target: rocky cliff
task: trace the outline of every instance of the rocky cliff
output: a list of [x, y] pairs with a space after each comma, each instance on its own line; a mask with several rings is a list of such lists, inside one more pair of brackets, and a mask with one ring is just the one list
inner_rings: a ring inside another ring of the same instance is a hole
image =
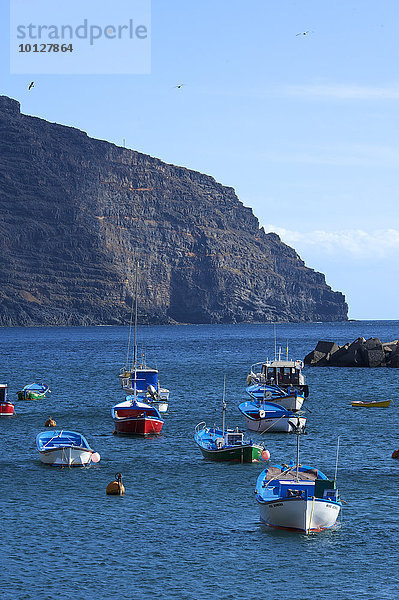
[[347, 307], [344, 296], [327, 286], [324, 276], [306, 267], [294, 250], [282, 243], [277, 235], [264, 233], [251, 209], [243, 206], [231, 188], [223, 186], [210, 177], [107, 142], [89, 138], [84, 132], [21, 114], [18, 101], [2, 96], [0, 100], [0, 218], [1, 240], [0, 283], [0, 325], [34, 325], [119, 324], [128, 322], [131, 308], [136, 256], [140, 264], [139, 291], [139, 318], [141, 322], [163, 323], [170, 322], [213, 323], [285, 321], [335, 321], [347, 319]]

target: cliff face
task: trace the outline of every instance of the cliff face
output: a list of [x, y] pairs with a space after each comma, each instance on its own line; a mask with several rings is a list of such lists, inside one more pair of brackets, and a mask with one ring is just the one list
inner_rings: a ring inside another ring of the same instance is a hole
[[207, 323], [250, 321], [334, 321], [347, 319], [347, 307], [344, 296], [326, 285], [324, 276], [306, 267], [293, 249], [283, 244], [277, 235], [264, 233], [251, 209], [243, 206], [232, 189], [221, 185], [211, 177], [102, 141], [89, 138], [84, 132], [21, 114], [18, 101], [2, 96], [0, 100], [0, 223], [1, 236], [0, 284], [0, 325], [77, 325], [127, 323], [130, 317], [136, 256], [140, 262], [139, 291], [140, 321], [158, 323], [174, 322]]

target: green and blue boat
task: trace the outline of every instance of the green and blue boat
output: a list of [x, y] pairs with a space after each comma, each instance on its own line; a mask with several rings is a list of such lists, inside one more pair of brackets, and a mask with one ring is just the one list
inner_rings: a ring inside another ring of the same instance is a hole
[[221, 429], [215, 426], [211, 427], [207, 427], [204, 421], [200, 422], [195, 428], [194, 437], [195, 442], [200, 449], [205, 459], [221, 462], [222, 461], [237, 461], [243, 463], [249, 463], [261, 460], [266, 460], [271, 456], [263, 444], [254, 443], [251, 439], [247, 440], [244, 439], [244, 433], [239, 428], [231, 429], [225, 427], [225, 421], [226, 403], [223, 397], [223, 424]]
[[22, 390], [18, 391], [18, 400], [34, 400], [43, 399], [46, 397], [46, 393], [50, 393], [49, 386], [45, 384], [41, 384], [33, 383], [25, 386]]

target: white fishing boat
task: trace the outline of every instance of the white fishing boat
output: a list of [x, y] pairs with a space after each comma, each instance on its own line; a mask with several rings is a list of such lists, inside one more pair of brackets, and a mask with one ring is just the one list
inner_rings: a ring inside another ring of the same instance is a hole
[[101, 456], [91, 448], [84, 436], [77, 432], [64, 430], [58, 430], [56, 431], [46, 431], [38, 434], [36, 440], [37, 447], [40, 459], [42, 463], [57, 466], [82, 466], [87, 465], [91, 462], [99, 462]]
[[289, 465], [285, 464], [271, 466], [263, 470], [257, 480], [255, 493], [260, 513], [260, 519], [263, 524], [273, 528], [290, 530], [307, 533], [316, 532], [333, 527], [337, 521], [342, 505], [336, 486], [336, 472], [333, 480], [329, 478], [319, 470], [311, 467], [299, 464], [299, 435], [298, 435], [296, 464], [292, 460]]
[[240, 404], [238, 408], [245, 418], [246, 425], [249, 430], [260, 433], [273, 432], [279, 432], [292, 433], [296, 432], [298, 428], [302, 431], [305, 430], [307, 418], [284, 408], [279, 404], [271, 402], [260, 402], [252, 400]]

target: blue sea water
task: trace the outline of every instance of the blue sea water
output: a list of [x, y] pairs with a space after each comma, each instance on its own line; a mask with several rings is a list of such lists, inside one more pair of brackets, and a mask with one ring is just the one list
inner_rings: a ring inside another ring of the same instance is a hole
[[[128, 331], [127, 327], [59, 328], [0, 328], [1, 382], [9, 384], [11, 399], [26, 383], [47, 382], [53, 392], [44, 401], [16, 402], [17, 417], [0, 419], [1, 531], [0, 598], [26, 600], [154, 599], [281, 599], [301, 600], [329, 595], [339, 600], [397, 599], [399, 588], [396, 554], [399, 543], [398, 492], [399, 463], [390, 456], [399, 445], [398, 423], [399, 371], [387, 369], [304, 368], [310, 388], [307, 435], [301, 437], [301, 461], [334, 475], [337, 440], [340, 436], [338, 486], [346, 503], [336, 529], [311, 535], [269, 531], [261, 526], [253, 491], [263, 464], [227, 464], [206, 462], [193, 442], [193, 429], [200, 420], [220, 424], [223, 379], [226, 375], [227, 423], [231, 426], [245, 426], [237, 407], [245, 397], [245, 383], [250, 364], [274, 355], [274, 327], [269, 325], [140, 326], [138, 336], [149, 362], [159, 367], [161, 384], [170, 389], [170, 405], [161, 437], [149, 439], [114, 437], [110, 406], [123, 399], [117, 375], [126, 358]], [[303, 358], [321, 338], [343, 343], [363, 335], [387, 341], [399, 338], [399, 322], [367, 321], [326, 324], [278, 324], [277, 343], [285, 354], [287, 340], [292, 357]], [[101, 455], [101, 462], [88, 468], [60, 469], [40, 464], [34, 441], [50, 414], [61, 428], [78, 430]], [[252, 435], [265, 441], [274, 463], [295, 459], [296, 439], [292, 434]], [[350, 399], [394, 399], [388, 409], [352, 409]], [[118, 471], [122, 473], [126, 491], [125, 497], [107, 497], [104, 489]]]

